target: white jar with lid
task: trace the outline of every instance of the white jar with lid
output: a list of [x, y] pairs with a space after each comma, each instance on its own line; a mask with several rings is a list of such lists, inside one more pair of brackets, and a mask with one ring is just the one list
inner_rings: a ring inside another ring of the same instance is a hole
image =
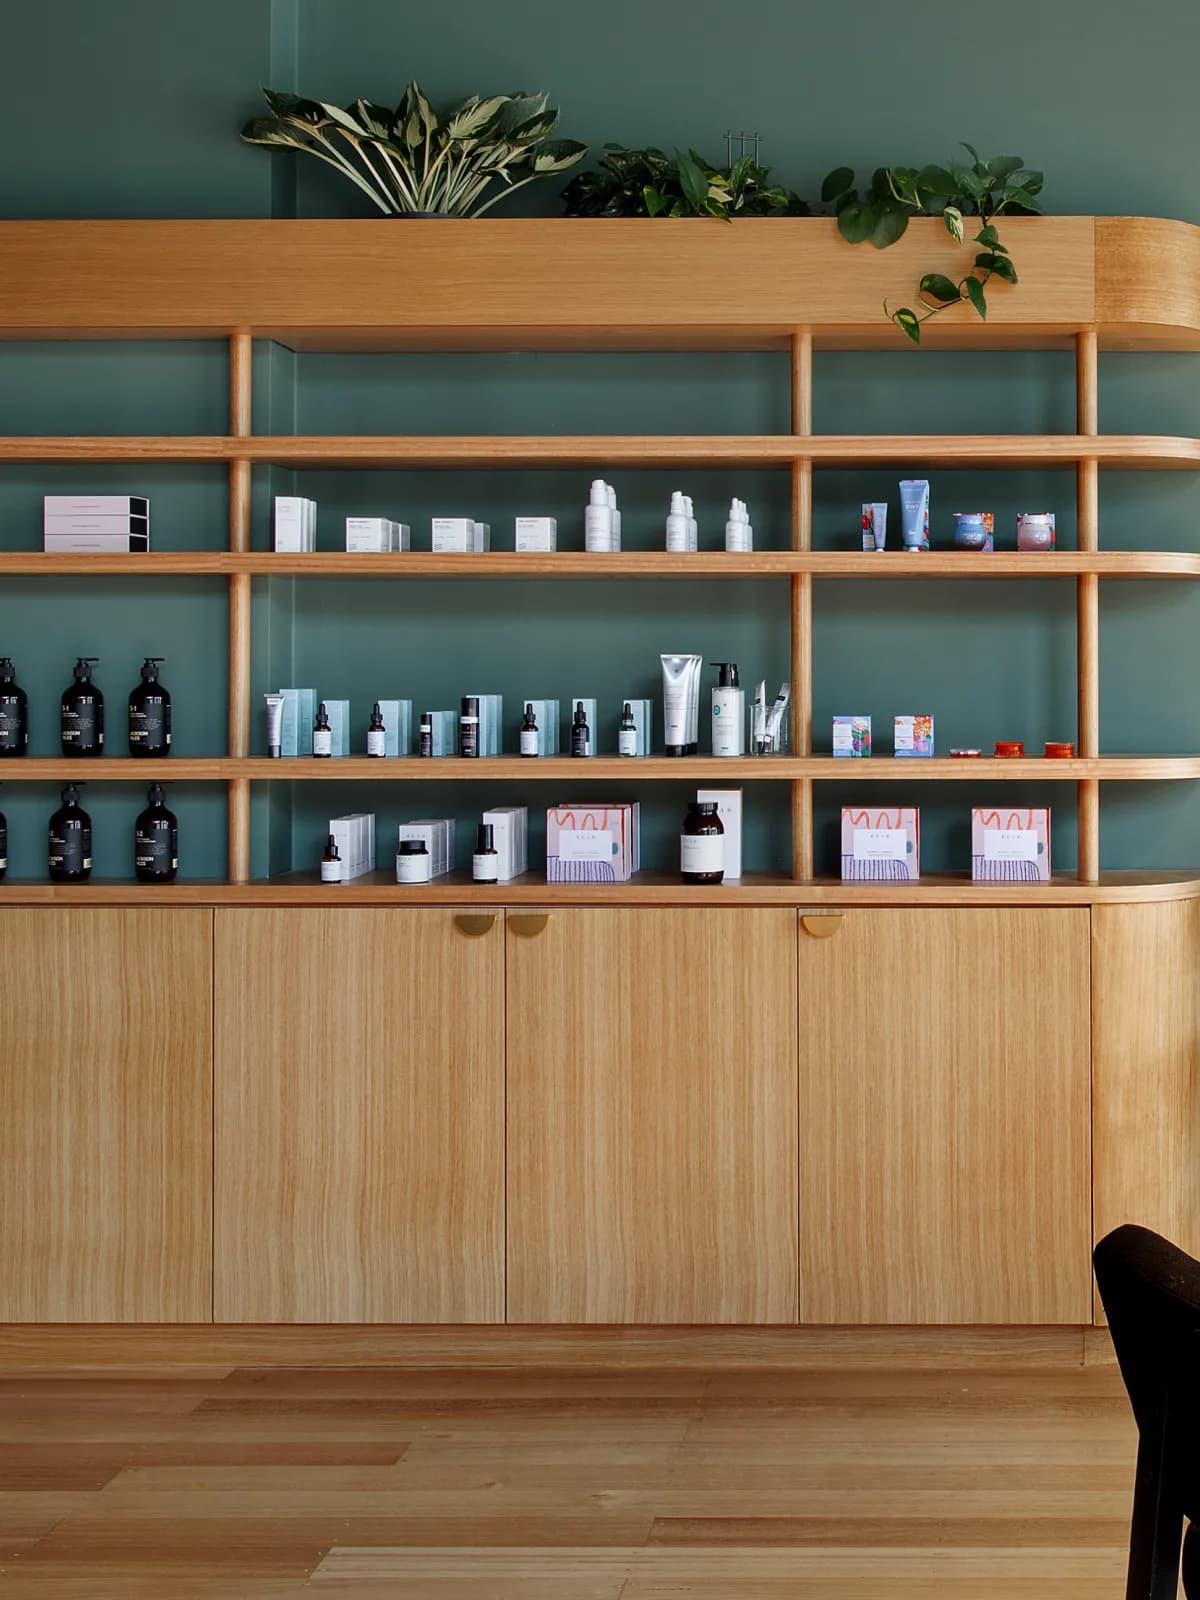
[[423, 884], [431, 881], [431, 859], [425, 841], [421, 839], [408, 839], [400, 842], [396, 860], [396, 879], [399, 884]]
[[1055, 549], [1055, 526], [1053, 513], [1039, 512], [1037, 513], [1019, 513], [1017, 517], [1017, 549], [1029, 551], [1045, 551]]

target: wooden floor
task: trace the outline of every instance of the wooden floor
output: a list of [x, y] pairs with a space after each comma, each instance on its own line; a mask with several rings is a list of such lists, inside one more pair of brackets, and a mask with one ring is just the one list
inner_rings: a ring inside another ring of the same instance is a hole
[[7, 1376], [0, 1379], [0, 1594], [27, 1600], [290, 1600], [327, 1595], [434, 1600], [917, 1600], [1101, 1600], [1122, 1595], [1134, 1434], [1117, 1372], [1112, 1366], [1046, 1370], [844, 1371], [237, 1369], [218, 1375]]

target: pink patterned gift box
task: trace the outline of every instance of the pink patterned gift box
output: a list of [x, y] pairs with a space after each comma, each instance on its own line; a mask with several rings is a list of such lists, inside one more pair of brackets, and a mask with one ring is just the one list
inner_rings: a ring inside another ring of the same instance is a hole
[[605, 883], [628, 881], [639, 866], [639, 807], [635, 804], [571, 804], [549, 808], [546, 817], [546, 874], [548, 882]]
[[998, 882], [1049, 882], [1051, 875], [1050, 830], [1050, 808], [1017, 809], [1011, 808], [975, 808], [972, 812], [972, 878], [977, 881]]
[[888, 881], [916, 881], [919, 877], [919, 809], [912, 808], [843, 807], [841, 815], [841, 875], [843, 881], [881, 882]]

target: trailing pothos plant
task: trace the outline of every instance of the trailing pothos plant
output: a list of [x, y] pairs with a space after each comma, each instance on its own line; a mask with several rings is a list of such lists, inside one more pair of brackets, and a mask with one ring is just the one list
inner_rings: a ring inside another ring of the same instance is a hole
[[562, 191], [568, 215], [601, 217], [668, 216], [706, 216], [729, 220], [737, 216], [808, 215], [811, 208], [794, 193], [768, 181], [770, 170], [745, 153], [728, 168], [713, 167], [695, 151], [676, 149], [671, 157], [658, 148], [633, 149], [609, 143], [596, 169], [579, 174]]
[[1008, 249], [1002, 243], [993, 219], [1002, 216], [1038, 214], [1042, 208], [1037, 198], [1043, 186], [1043, 173], [1026, 168], [1021, 157], [1000, 157], [982, 160], [972, 146], [964, 144], [972, 162], [918, 168], [894, 167], [877, 169], [864, 192], [858, 192], [852, 168], [838, 168], [824, 179], [821, 200], [834, 205], [839, 231], [851, 244], [869, 240], [881, 250], [899, 240], [913, 215], [941, 216], [953, 240], [963, 245], [971, 228], [971, 243], [977, 247], [971, 268], [957, 281], [939, 273], [927, 273], [920, 278], [918, 308], [883, 306], [890, 319], [916, 343], [920, 342], [922, 324], [952, 306], [967, 300], [982, 319], [987, 317], [986, 289], [993, 276], [1014, 285], [1019, 279]]
[[[396, 110], [360, 98], [347, 108], [264, 89], [271, 116], [248, 121], [240, 136], [249, 143], [300, 151], [318, 158], [355, 183], [384, 214], [428, 213], [478, 217], [506, 195], [539, 177], [562, 173], [583, 159], [588, 147], [575, 141], [551, 138], [559, 116], [544, 93], [472, 97], [440, 117], [415, 82], [409, 84]], [[485, 200], [489, 188], [500, 187]]]

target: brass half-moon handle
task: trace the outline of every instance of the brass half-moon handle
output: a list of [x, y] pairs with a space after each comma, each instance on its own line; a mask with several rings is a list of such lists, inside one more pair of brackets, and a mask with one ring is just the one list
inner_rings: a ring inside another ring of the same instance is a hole
[[454, 919], [455, 925], [462, 934], [468, 937], [480, 937], [490, 932], [497, 920], [497, 913], [487, 913], [483, 914], [457, 914]]
[[541, 934], [547, 926], [549, 919], [549, 913], [526, 915], [508, 915], [507, 925], [514, 934], [522, 938], [534, 938]]
[[843, 915], [839, 914], [803, 914], [800, 919], [802, 927], [809, 936], [816, 939], [830, 939], [841, 929]]

